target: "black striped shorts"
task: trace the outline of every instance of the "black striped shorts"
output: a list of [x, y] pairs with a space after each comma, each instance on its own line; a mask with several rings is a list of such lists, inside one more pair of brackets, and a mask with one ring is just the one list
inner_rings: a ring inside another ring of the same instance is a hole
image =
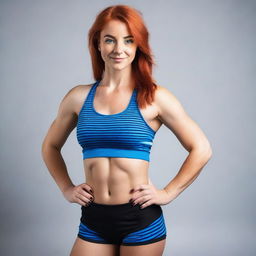
[[131, 202], [113, 205], [100, 204], [92, 202], [87, 206], [81, 206], [81, 215], [78, 236], [81, 239], [96, 243], [127, 245], [143, 245], [153, 243], [165, 239], [167, 235], [166, 227], [162, 209], [160, 205], [153, 204], [142, 209], [141, 209], [139, 204], [133, 205]]

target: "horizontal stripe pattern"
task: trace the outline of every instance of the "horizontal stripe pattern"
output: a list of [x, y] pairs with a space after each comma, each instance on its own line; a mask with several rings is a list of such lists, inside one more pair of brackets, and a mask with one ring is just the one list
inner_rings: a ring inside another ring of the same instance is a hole
[[122, 242], [125, 243], [134, 243], [143, 242], [154, 239], [159, 238], [166, 235], [166, 227], [163, 215], [162, 213], [161, 216], [148, 226], [147, 227], [143, 229], [129, 234], [124, 238]]
[[106, 242], [106, 240], [101, 237], [100, 237], [98, 233], [92, 230], [85, 225], [81, 222], [80, 223], [79, 228], [79, 232], [78, 234], [83, 237], [85, 238], [94, 240], [102, 242]]
[[119, 113], [111, 115], [107, 115], [99, 113], [94, 109], [93, 102], [96, 89], [100, 81], [96, 81], [91, 88], [85, 100], [78, 117], [76, 133], [78, 143], [82, 146], [82, 151], [83, 159], [95, 157], [121, 157], [142, 159], [150, 162], [150, 152], [156, 132], [147, 124], [139, 109], [136, 98], [137, 92], [136, 88], [134, 89], [128, 105], [125, 110]]

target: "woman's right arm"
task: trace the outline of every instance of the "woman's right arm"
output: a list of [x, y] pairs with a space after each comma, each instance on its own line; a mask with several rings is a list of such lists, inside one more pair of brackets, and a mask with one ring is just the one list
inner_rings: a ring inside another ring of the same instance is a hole
[[[51, 175], [55, 181], [62, 193], [64, 194], [68, 191], [71, 191], [70, 196], [71, 198], [72, 191], [75, 186], [71, 180], [68, 174], [67, 168], [63, 158], [61, 154], [61, 150], [67, 139], [70, 134], [77, 125], [77, 115], [75, 110], [77, 107], [79, 97], [77, 93], [81, 93], [81, 87], [77, 86], [69, 90], [69, 91], [63, 98], [59, 106], [57, 116], [51, 125], [43, 141], [41, 149], [42, 156], [45, 163]], [[80, 194], [81, 194], [80, 198], [87, 202], [87, 198], [89, 194], [85, 191], [84, 194], [82, 189], [90, 190], [90, 186], [84, 183], [79, 189]], [[79, 203], [84, 204], [81, 200]]]

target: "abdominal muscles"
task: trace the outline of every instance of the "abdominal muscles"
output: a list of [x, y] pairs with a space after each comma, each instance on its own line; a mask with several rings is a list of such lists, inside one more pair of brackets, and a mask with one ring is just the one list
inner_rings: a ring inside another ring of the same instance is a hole
[[97, 157], [93, 158], [84, 159], [84, 163], [85, 175], [86, 178], [85, 183], [92, 187], [94, 192], [94, 202], [104, 204], [121, 204], [129, 202], [130, 198], [132, 197], [132, 193], [129, 192], [137, 185], [148, 184], [148, 172], [149, 162], [144, 160], [139, 159], [127, 158]]

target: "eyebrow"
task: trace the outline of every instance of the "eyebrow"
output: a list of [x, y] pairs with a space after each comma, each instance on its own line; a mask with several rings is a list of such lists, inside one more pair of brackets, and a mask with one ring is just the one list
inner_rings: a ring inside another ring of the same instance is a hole
[[[107, 37], [116, 38], [114, 36], [108, 34], [103, 37]], [[124, 38], [134, 37], [131, 35], [127, 35], [129, 36], [125, 36]]]

